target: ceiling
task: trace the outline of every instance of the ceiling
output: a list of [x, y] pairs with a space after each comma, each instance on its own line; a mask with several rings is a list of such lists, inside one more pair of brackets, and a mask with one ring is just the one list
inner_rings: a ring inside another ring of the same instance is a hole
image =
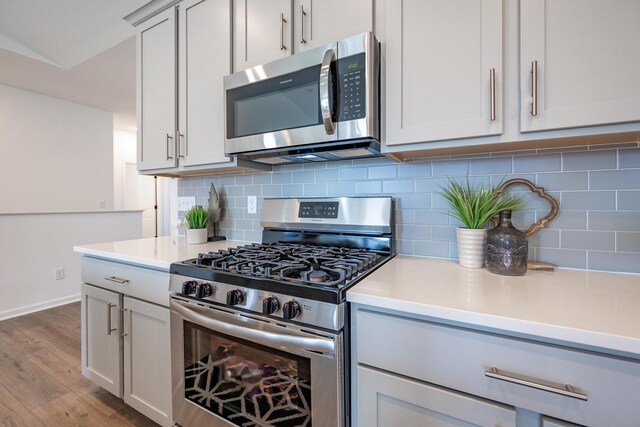
[[0, 0], [0, 83], [30, 91], [113, 112], [115, 127], [127, 130], [135, 130], [135, 29], [121, 18], [150, 1], [144, 0]]

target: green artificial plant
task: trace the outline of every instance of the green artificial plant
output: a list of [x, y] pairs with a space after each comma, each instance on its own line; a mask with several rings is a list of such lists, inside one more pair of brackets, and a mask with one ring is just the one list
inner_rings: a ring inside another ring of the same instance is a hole
[[185, 213], [185, 220], [187, 221], [189, 229], [201, 229], [206, 228], [209, 215], [205, 209], [200, 206], [195, 206]]
[[442, 195], [445, 199], [450, 209], [450, 215], [460, 220], [466, 228], [473, 229], [481, 229], [494, 217], [502, 210], [517, 210], [522, 208], [526, 202], [520, 195], [508, 194], [501, 194], [497, 191], [501, 183], [496, 186], [485, 187], [481, 182], [476, 186], [472, 186], [467, 176], [466, 183], [460, 182], [450, 178], [446, 187], [440, 186]]

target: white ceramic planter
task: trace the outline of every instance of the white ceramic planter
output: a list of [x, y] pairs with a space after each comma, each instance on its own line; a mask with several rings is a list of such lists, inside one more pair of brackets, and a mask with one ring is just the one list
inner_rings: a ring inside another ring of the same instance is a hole
[[207, 242], [208, 232], [207, 227], [202, 229], [186, 229], [186, 240], [187, 244], [203, 244]]
[[487, 229], [478, 229], [456, 228], [459, 263], [462, 267], [471, 268], [482, 268], [483, 266], [485, 241], [487, 232]]

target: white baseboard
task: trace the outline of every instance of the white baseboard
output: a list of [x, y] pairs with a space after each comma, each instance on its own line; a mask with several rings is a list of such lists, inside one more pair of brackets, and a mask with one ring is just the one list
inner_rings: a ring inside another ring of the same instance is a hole
[[1, 312], [0, 313], [0, 321], [47, 309], [67, 304], [78, 301], [81, 299], [80, 293], [61, 298], [51, 300], [36, 304], [21, 307]]

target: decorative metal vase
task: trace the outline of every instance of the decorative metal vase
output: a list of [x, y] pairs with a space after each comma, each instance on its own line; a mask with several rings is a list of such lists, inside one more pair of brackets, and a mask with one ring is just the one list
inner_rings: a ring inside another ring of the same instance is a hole
[[484, 259], [486, 268], [491, 272], [503, 275], [518, 276], [526, 274], [527, 270], [528, 254], [528, 242], [524, 233], [514, 227], [511, 221], [511, 210], [502, 210], [499, 215], [499, 222], [497, 226], [487, 232]]

